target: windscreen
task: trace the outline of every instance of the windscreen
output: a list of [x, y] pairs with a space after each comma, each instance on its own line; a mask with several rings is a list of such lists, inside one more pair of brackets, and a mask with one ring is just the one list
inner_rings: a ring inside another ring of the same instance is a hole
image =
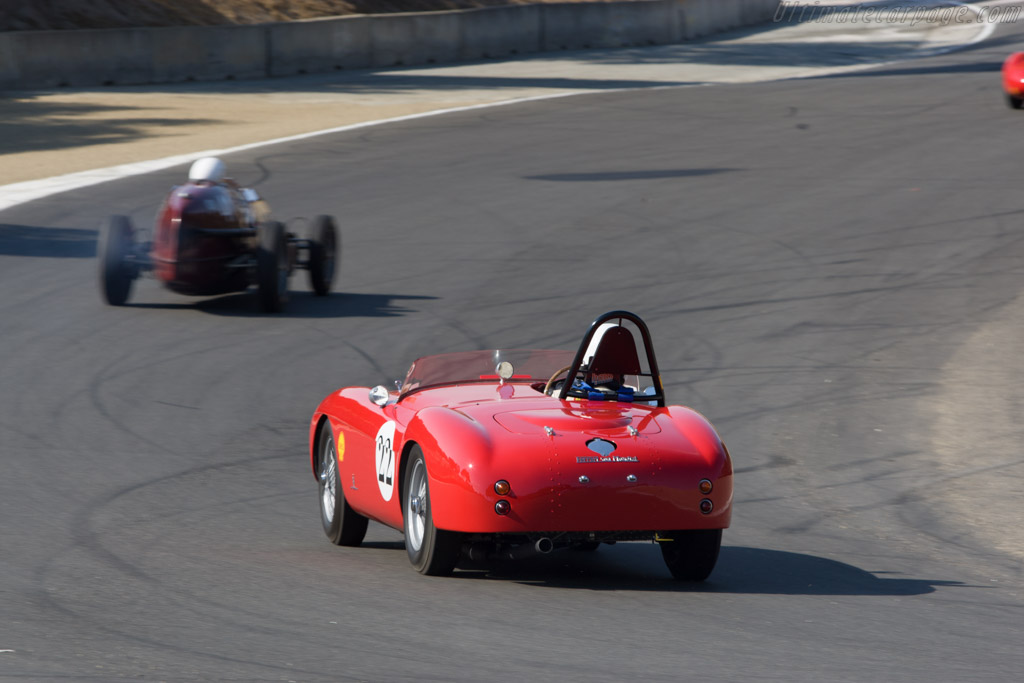
[[424, 357], [416, 360], [409, 369], [401, 390], [402, 395], [433, 386], [478, 382], [497, 382], [499, 378], [496, 368], [499, 363], [506, 362], [512, 364], [512, 375], [509, 381], [517, 382], [538, 381], [546, 382], [559, 370], [571, 365], [574, 355], [573, 351], [557, 350], [514, 350], [488, 350], [461, 352]]

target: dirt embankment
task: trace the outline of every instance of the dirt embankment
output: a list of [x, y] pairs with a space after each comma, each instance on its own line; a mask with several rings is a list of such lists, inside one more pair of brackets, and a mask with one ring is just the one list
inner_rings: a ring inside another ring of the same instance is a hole
[[61, 30], [155, 26], [247, 24], [299, 20], [353, 14], [431, 11], [546, 2], [575, 2], [596, 0], [30, 0], [0, 0], [0, 31], [37, 30]]

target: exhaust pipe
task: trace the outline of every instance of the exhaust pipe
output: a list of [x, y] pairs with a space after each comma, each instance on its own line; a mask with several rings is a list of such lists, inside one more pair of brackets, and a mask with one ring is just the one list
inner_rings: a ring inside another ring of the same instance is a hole
[[539, 554], [549, 554], [554, 548], [553, 542], [549, 537], [544, 537], [531, 544], [527, 543], [521, 544], [510, 549], [503, 554], [507, 559], [520, 559], [530, 557]]

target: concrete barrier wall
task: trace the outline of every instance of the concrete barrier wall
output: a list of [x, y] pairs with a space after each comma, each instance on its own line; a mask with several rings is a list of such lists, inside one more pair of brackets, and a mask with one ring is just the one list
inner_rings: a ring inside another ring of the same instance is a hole
[[110, 84], [136, 84], [191, 80], [218, 80], [228, 78], [257, 78], [266, 76], [266, 31], [257, 26], [230, 26], [226, 27], [206, 27], [201, 31], [189, 27], [127, 30], [101, 30], [18, 32], [0, 33], [0, 87], [29, 89]]
[[274, 31], [265, 31], [267, 72], [268, 76], [279, 76], [327, 70], [337, 68], [365, 68], [372, 65], [372, 35], [365, 17], [358, 17], [356, 21], [321, 20], [274, 25]]
[[627, 2], [561, 3], [511, 6], [458, 11], [348, 16], [308, 21], [242, 26], [186, 27], [0, 33], [0, 89], [39, 89], [67, 86], [120, 85], [203, 80], [256, 78], [349, 69], [447, 63], [557, 50], [601, 48], [677, 43], [726, 30], [770, 21], [781, 0], [635, 0]]
[[[147, 32], [146, 41], [149, 46], [149, 54], [143, 63], [148, 64], [148, 79], [134, 82], [169, 82], [181, 80], [222, 80], [228, 78], [258, 78], [267, 75], [266, 51], [266, 33], [257, 26], [227, 26], [223, 27], [207, 27], [213, 29], [200, 33], [191, 28], [185, 27], [154, 29]], [[110, 80], [122, 82], [115, 74]], [[105, 31], [102, 33], [116, 33], [119, 31]]]
[[458, 13], [462, 24], [460, 38], [459, 59], [467, 61], [482, 59], [501, 58], [522, 54], [538, 52], [542, 50], [541, 31], [541, 5], [520, 5], [514, 6], [463, 11]]

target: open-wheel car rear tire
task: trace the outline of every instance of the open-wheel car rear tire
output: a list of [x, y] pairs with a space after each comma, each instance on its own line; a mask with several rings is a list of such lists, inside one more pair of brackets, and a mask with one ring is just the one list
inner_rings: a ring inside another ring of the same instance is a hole
[[660, 547], [666, 564], [675, 579], [685, 581], [703, 581], [709, 576], [716, 564], [720, 549], [722, 534], [722, 529], [710, 530], [685, 530], [666, 532], [672, 540], [660, 541]]
[[421, 447], [414, 445], [411, 450], [404, 480], [403, 505], [405, 544], [412, 565], [421, 574], [436, 576], [446, 576], [451, 574], [460, 557], [462, 539], [459, 533], [439, 529], [434, 526], [426, 465]]
[[127, 261], [134, 248], [134, 230], [128, 217], [121, 215], [112, 215], [105, 222], [100, 232], [97, 252], [99, 259], [99, 275], [102, 294], [109, 305], [123, 306], [127, 301], [136, 273], [133, 265]]
[[311, 287], [317, 296], [326, 296], [330, 290], [340, 256], [341, 247], [340, 240], [334, 219], [330, 216], [324, 215], [318, 215], [314, 220], [309, 243], [309, 275]]
[[280, 312], [287, 300], [289, 265], [287, 237], [283, 224], [276, 221], [268, 221], [260, 224], [258, 228], [259, 242], [257, 253], [257, 284], [261, 308], [266, 312]]
[[357, 546], [361, 544], [367, 531], [368, 519], [357, 513], [348, 503], [344, 496], [344, 487], [340, 480], [333, 434], [329, 422], [325, 421], [321, 427], [318, 441], [319, 463], [319, 492], [321, 519], [325, 533], [333, 544], [347, 546]]

